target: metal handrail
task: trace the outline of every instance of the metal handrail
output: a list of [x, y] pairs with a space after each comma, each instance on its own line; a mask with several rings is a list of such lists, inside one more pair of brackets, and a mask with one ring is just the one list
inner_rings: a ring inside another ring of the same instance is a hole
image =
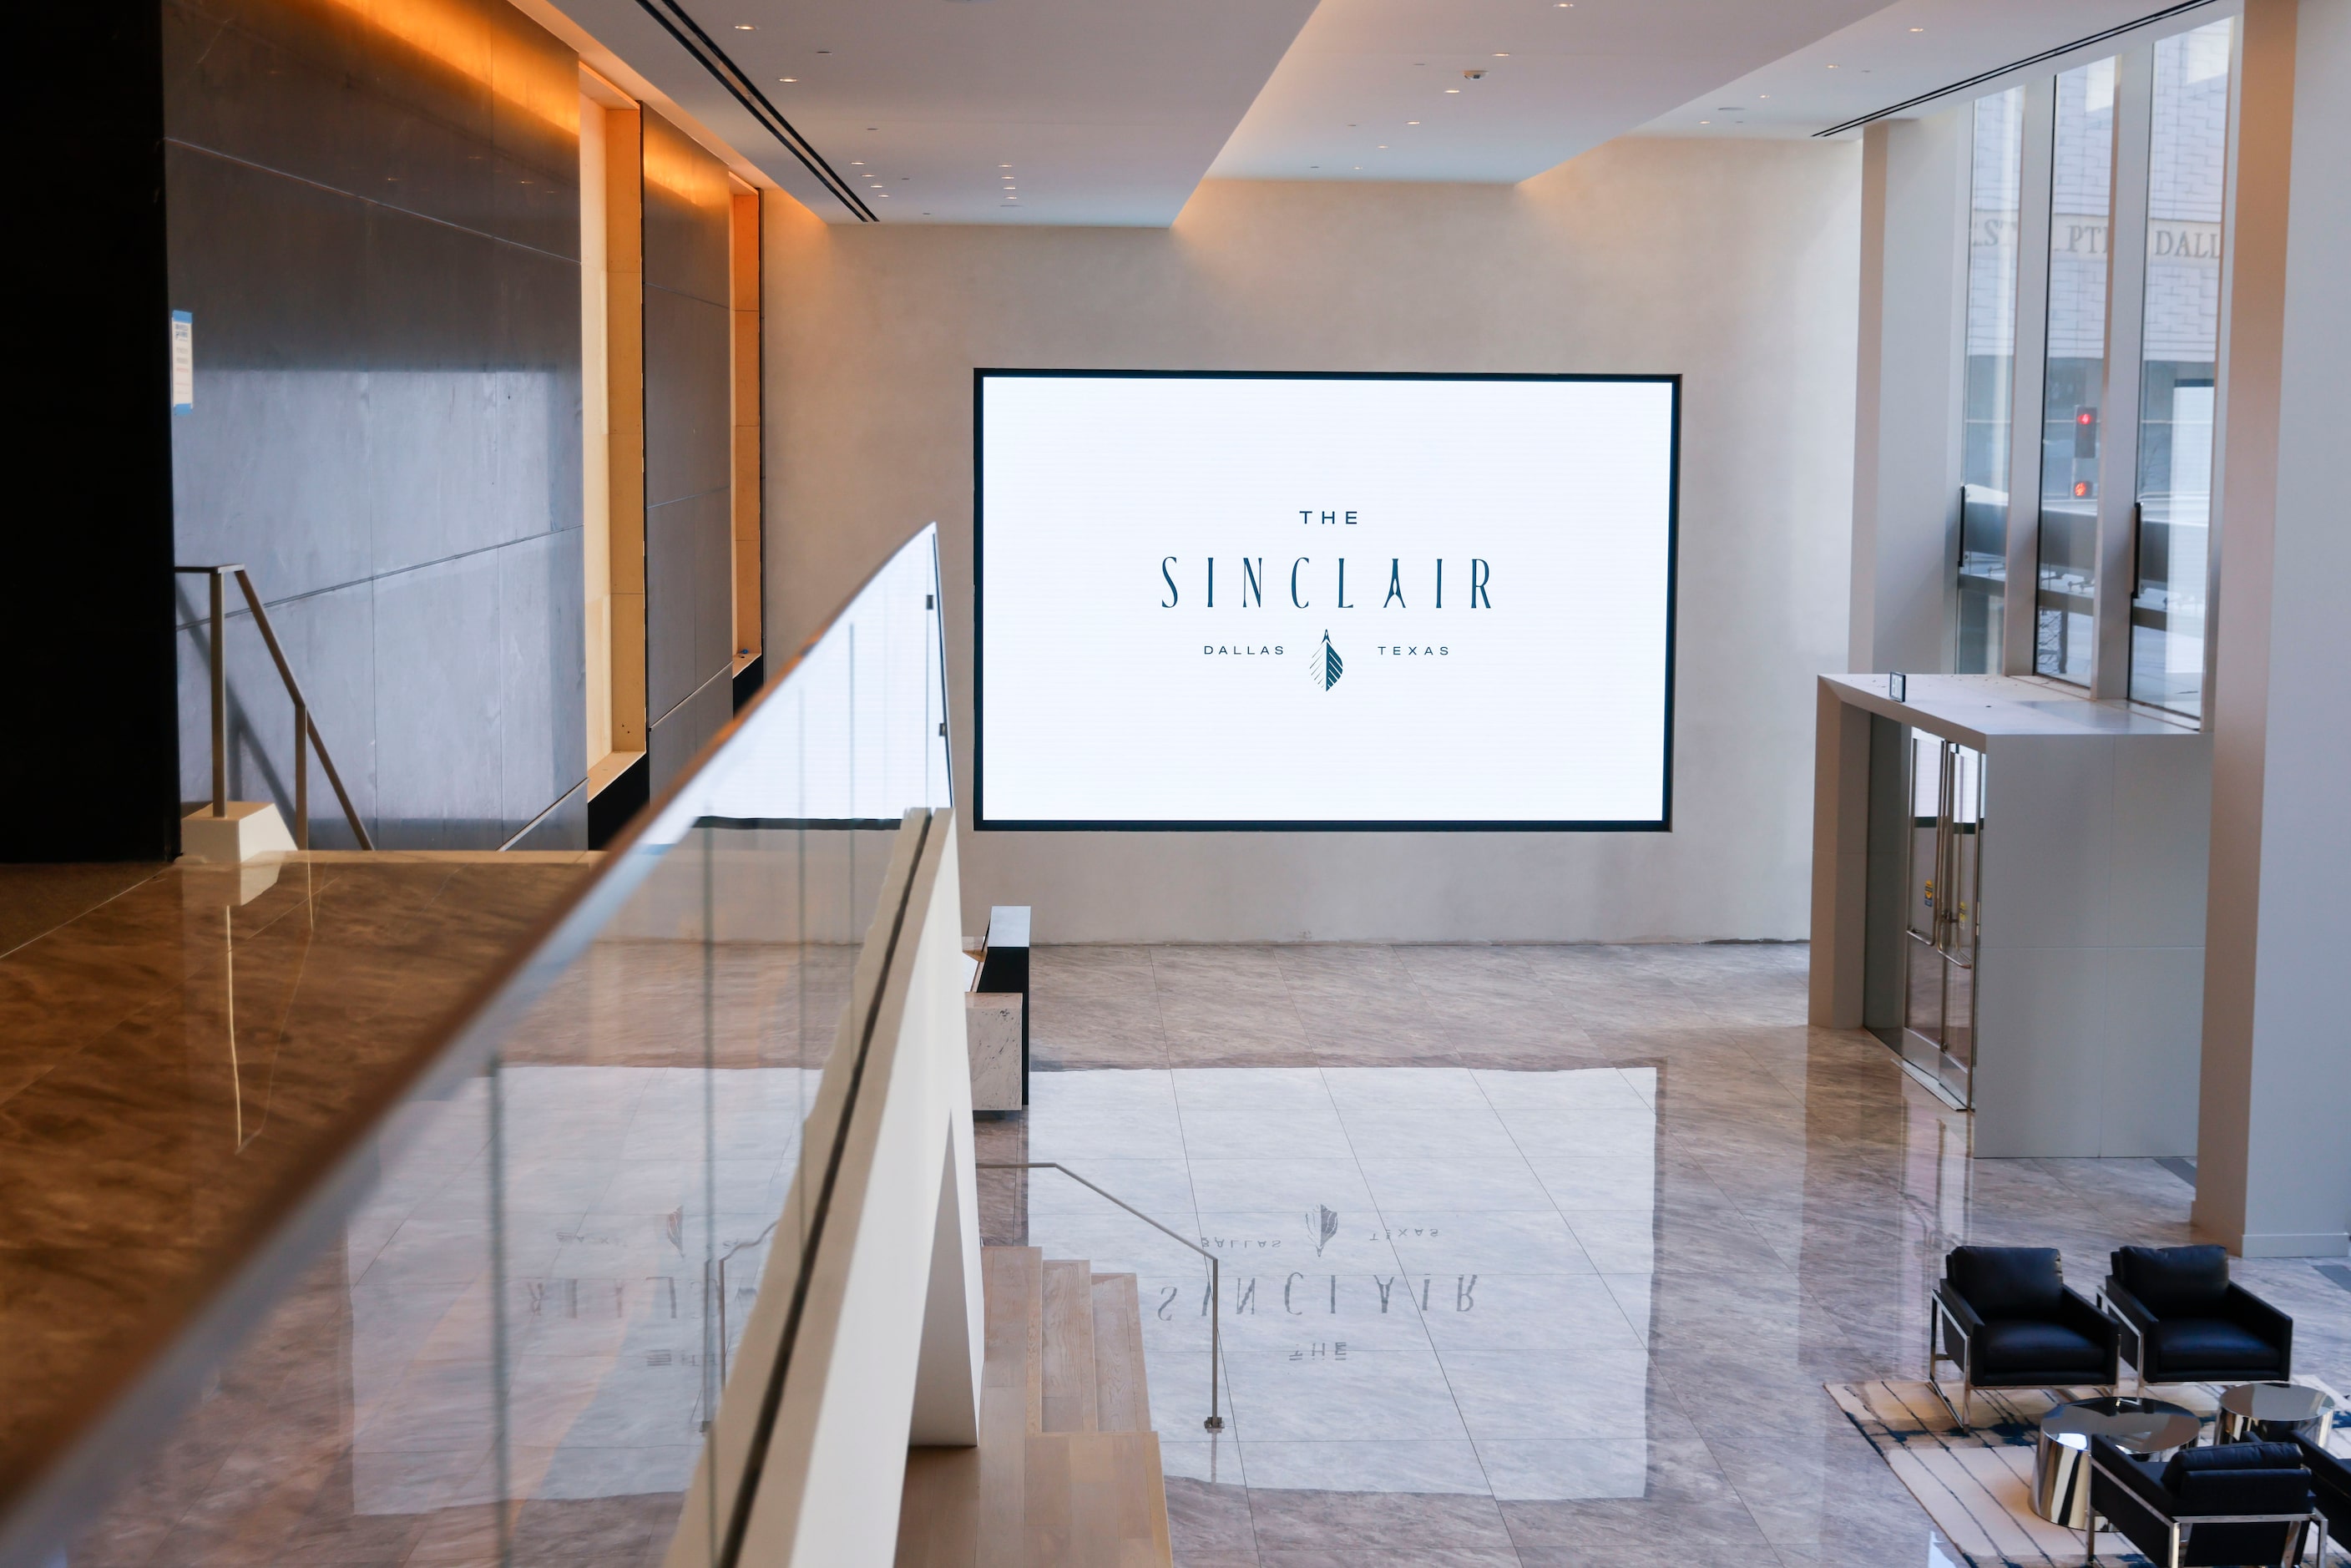
[[227, 788], [226, 688], [225, 643], [225, 576], [233, 572], [294, 706], [296, 732], [294, 836], [298, 850], [308, 849], [308, 748], [314, 747], [360, 850], [372, 850], [372, 843], [336, 768], [305, 697], [246, 569], [239, 563], [174, 567], [175, 573], [208, 576], [209, 587], [213, 774], [212, 815], [225, 817]]
[[1221, 1310], [1220, 1261], [1214, 1254], [1058, 1162], [976, 1162], [977, 1170], [1057, 1170], [1202, 1256], [1208, 1262], [1211, 1271], [1211, 1412], [1203, 1424], [1206, 1430], [1223, 1431], [1226, 1422], [1219, 1412], [1220, 1317]]

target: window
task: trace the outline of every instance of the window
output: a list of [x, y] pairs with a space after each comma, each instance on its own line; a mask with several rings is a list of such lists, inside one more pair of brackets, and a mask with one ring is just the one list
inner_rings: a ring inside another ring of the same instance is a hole
[[2155, 44], [2137, 464], [2134, 590], [2130, 606], [2130, 697], [2189, 716], [2201, 714], [2229, 83], [2233, 22], [2224, 19]]
[[1963, 418], [1958, 643], [1954, 668], [1961, 673], [1996, 673], [2001, 669], [2012, 416], [2023, 91], [2021, 87], [1977, 100], [1973, 111]]
[[2053, 136], [2034, 665], [2035, 673], [2087, 685], [2095, 652], [2100, 410], [2106, 352], [2105, 319], [2117, 60], [2107, 57], [2057, 77]]

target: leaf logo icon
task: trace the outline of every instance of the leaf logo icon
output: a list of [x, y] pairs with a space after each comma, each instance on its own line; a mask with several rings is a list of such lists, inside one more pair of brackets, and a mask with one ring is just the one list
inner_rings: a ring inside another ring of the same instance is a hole
[[1326, 691], [1342, 678], [1343, 672], [1343, 661], [1332, 646], [1327, 630], [1323, 635], [1321, 650], [1314, 656], [1311, 677], [1317, 687]]

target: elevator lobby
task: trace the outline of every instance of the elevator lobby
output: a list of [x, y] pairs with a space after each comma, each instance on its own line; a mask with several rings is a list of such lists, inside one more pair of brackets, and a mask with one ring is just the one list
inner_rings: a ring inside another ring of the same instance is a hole
[[2346, 517], [2351, 0], [97, 0], [29, 16], [39, 287], [17, 328], [40, 383], [15, 426], [25, 497], [0, 890], [0, 1568], [1336, 1568], [1341, 1565], [2327, 1568], [2351, 1554], [2351, 1051], [2339, 1020]]

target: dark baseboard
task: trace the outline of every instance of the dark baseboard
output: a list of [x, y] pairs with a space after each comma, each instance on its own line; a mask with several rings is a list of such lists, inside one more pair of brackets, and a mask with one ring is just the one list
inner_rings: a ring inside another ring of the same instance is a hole
[[647, 757], [641, 755], [589, 800], [588, 847], [594, 851], [605, 848], [648, 802], [650, 796], [650, 767]]

